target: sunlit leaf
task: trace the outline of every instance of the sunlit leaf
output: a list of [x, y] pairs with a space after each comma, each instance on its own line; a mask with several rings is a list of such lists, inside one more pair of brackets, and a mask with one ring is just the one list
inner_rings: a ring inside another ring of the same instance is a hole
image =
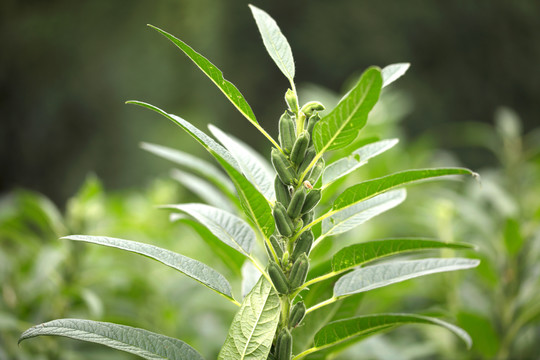
[[248, 295], [244, 299], [240, 308], [236, 314], [231, 325], [227, 337], [218, 357], [219, 360], [239, 360], [246, 359], [255, 360], [266, 359], [270, 350], [276, 329], [279, 321], [281, 309], [279, 297], [270, 282], [263, 276], [259, 280]]
[[174, 338], [169, 337], [142, 329], [111, 323], [77, 319], [59, 319], [35, 326], [25, 331], [20, 337], [19, 342], [34, 337], [48, 335], [61, 336], [103, 345], [139, 356], [145, 359], [156, 360], [160, 359], [175, 360], [204, 360], [204, 358], [194, 349], [186, 343]]
[[379, 97], [382, 85], [382, 78], [379, 68], [370, 68], [365, 71], [356, 85], [339, 103], [332, 111], [316, 124], [313, 133], [313, 142], [319, 154], [332, 150], [343, 148], [353, 142], [361, 129], [365, 125], [369, 113], [377, 101]]
[[437, 273], [467, 269], [478, 266], [479, 261], [474, 259], [456, 258], [431, 258], [427, 259], [389, 262], [365, 267], [355, 270], [341, 277], [334, 286], [334, 297], [339, 297], [354, 294], [371, 290], [418, 277]]
[[354, 151], [351, 155], [333, 162], [326, 167], [322, 177], [322, 182], [323, 186], [327, 186], [336, 180], [352, 172], [367, 163], [369, 159], [382, 153], [396, 145], [398, 143], [398, 139], [391, 139], [379, 141], [365, 145]]
[[127, 240], [101, 236], [73, 235], [61, 238], [69, 240], [87, 242], [120, 249], [139, 254], [151, 258], [177, 270], [197, 281], [227, 298], [234, 301], [230, 284], [220, 273], [208, 266], [198, 261], [174, 252], [148, 244]]
[[292, 84], [295, 74], [295, 65], [290, 45], [275, 21], [264, 11], [252, 5], [249, 5], [263, 40], [263, 42], [267, 50], [271, 57], [282, 72], [289, 80]]
[[410, 63], [398, 63], [389, 65], [382, 69], [383, 87], [385, 87], [392, 83], [398, 79], [403, 76], [410, 66]]
[[238, 251], [246, 255], [250, 254], [256, 239], [256, 235], [250, 226], [242, 219], [224, 210], [203, 204], [192, 203], [190, 204], [165, 205], [161, 208], [178, 210], [186, 213], [197, 219], [200, 223], [204, 225], [218, 238], [226, 244]]
[[253, 263], [249, 261], [245, 261], [241, 269], [242, 281], [242, 296], [243, 298], [248, 295], [259, 280], [262, 274], [253, 264]]

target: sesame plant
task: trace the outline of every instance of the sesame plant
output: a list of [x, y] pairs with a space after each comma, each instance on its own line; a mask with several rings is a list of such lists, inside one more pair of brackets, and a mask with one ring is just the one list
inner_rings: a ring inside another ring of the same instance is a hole
[[[367, 337], [407, 324], [437, 325], [450, 330], [470, 346], [471, 340], [465, 331], [441, 319], [416, 314], [384, 313], [347, 316], [346, 308], [339, 312], [345, 317], [321, 316], [326, 310], [346, 302], [353, 305], [358, 299], [354, 295], [425, 275], [471, 268], [478, 265], [478, 260], [463, 258], [429, 258], [388, 260], [391, 256], [445, 248], [470, 249], [469, 244], [447, 243], [425, 238], [397, 238], [369, 241], [346, 246], [333, 254], [320, 254], [315, 259], [311, 252], [327, 239], [351, 230], [373, 217], [395, 207], [406, 199], [405, 185], [451, 175], [474, 175], [470, 170], [462, 168], [443, 168], [408, 170], [360, 182], [341, 191], [327, 200], [321, 201], [332, 184], [366, 163], [371, 158], [391, 148], [396, 140], [383, 140], [367, 144], [328, 164], [324, 157], [328, 152], [342, 151], [358, 137], [383, 88], [404, 74], [409, 64], [396, 64], [383, 68], [369, 67], [353, 87], [333, 109], [326, 109], [322, 103], [313, 100], [300, 105], [294, 81], [295, 67], [290, 46], [274, 20], [263, 11], [251, 5], [252, 12], [268, 53], [291, 84], [285, 95], [286, 106], [280, 119], [277, 141], [259, 124], [252, 110], [238, 89], [224, 77], [217, 67], [182, 41], [161, 29], [151, 26], [175, 45], [205, 73], [239, 111], [273, 146], [270, 156], [271, 164], [242, 142], [212, 125], [209, 129], [222, 145], [184, 119], [141, 101], [127, 102], [153, 110], [179, 126], [204, 147], [224, 170], [228, 178], [210, 164], [157, 145], [145, 144], [148, 150], [184, 163], [210, 180], [221, 195], [221, 202], [208, 205], [195, 203], [163, 206], [192, 218], [218, 241], [213, 243], [217, 256], [232, 266], [241, 265], [243, 296], [234, 295], [228, 279], [211, 267], [194, 259], [145, 243], [102, 236], [71, 235], [62, 239], [112, 247], [143, 255], [158, 261], [197, 281], [219, 295], [216, 300], [228, 301], [238, 307], [217, 359], [274, 359], [283, 360], [324, 357], [329, 350], [337, 350]], [[199, 352], [181, 340], [125, 325], [77, 319], [59, 319], [32, 327], [21, 335], [20, 341], [40, 335], [57, 335], [101, 344], [149, 359], [203, 359]], [[319, 266], [310, 269], [312, 261]]]

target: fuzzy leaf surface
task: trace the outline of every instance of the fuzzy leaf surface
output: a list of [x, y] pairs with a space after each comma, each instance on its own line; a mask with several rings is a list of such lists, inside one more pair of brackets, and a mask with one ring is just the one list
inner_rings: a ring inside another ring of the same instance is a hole
[[353, 142], [356, 137], [365, 124], [369, 113], [377, 101], [379, 97], [382, 86], [382, 79], [380, 69], [373, 67], [365, 71], [356, 85], [338, 104], [333, 110], [316, 124], [313, 133], [313, 142], [318, 153], [321, 154], [327, 151], [343, 148]]
[[[308, 350], [309, 353], [324, 349], [354, 338], [361, 340], [374, 334], [394, 328], [398, 326], [409, 324], [424, 324], [441, 326], [452, 332], [464, 341], [469, 348], [472, 343], [471, 338], [465, 331], [458, 327], [442, 320], [436, 318], [411, 314], [374, 314], [335, 321], [325, 326], [315, 335], [313, 348]], [[299, 359], [302, 357], [298, 356], [293, 359]]]
[[263, 275], [252, 290], [244, 299], [240, 308], [234, 318], [227, 337], [218, 357], [219, 360], [257, 360], [266, 359], [271, 348], [273, 339], [279, 320], [281, 309], [279, 297], [270, 283]]
[[229, 299], [234, 300], [229, 282], [220, 273], [203, 263], [180, 254], [148, 244], [127, 240], [101, 236], [72, 235], [61, 238], [75, 241], [79, 241], [101, 245], [120, 249], [146, 256], [160, 262], [181, 272]]
[[389, 65], [382, 69], [383, 87], [385, 87], [389, 85], [404, 75], [410, 66], [410, 63], [398, 63]]
[[252, 5], [249, 5], [266, 48], [269, 54], [278, 67], [289, 80], [292, 84], [295, 74], [295, 66], [291, 48], [288, 42], [275, 21], [264, 11]]
[[25, 331], [20, 337], [19, 342], [37, 336], [48, 335], [61, 336], [103, 345], [129, 353], [133, 354], [145, 359], [154, 360], [162, 359], [173, 360], [205, 360], [197, 351], [187, 344], [177, 339], [158, 334], [142, 329], [111, 323], [77, 319], [59, 319], [35, 326]]
[[364, 267], [353, 271], [341, 277], [334, 286], [334, 297], [339, 298], [345, 296], [368, 291], [418, 277], [437, 273], [467, 269], [478, 266], [479, 261], [474, 259], [458, 258], [430, 258], [428, 259], [390, 262]]
[[323, 220], [321, 238], [336, 235], [350, 230], [374, 217], [395, 207], [402, 203], [406, 197], [406, 191], [403, 189], [396, 190], [387, 192], [345, 208], [333, 211], [331, 216]]
[[366, 263], [386, 257], [399, 254], [423, 250], [448, 248], [453, 249], [470, 249], [474, 246], [463, 243], [447, 243], [430, 239], [412, 238], [399, 238], [395, 239], [387, 239], [365, 242], [345, 247], [332, 256], [332, 270], [335, 272], [342, 272], [362, 265]]
[[424, 180], [451, 175], [473, 175], [473, 172], [464, 168], [438, 168], [436, 169], [426, 169], [410, 170], [396, 173], [382, 177], [362, 182], [356, 185], [351, 186], [338, 196], [334, 202], [332, 209], [337, 210], [353, 205], [394, 188]]
[[218, 128], [212, 125], [209, 125], [210, 130], [215, 137], [225, 146], [236, 160], [248, 180], [270, 201], [275, 197], [273, 184], [274, 180], [273, 170], [266, 160], [259, 155], [255, 150], [236, 138], [222, 131]]
[[226, 244], [243, 254], [249, 255], [256, 240], [256, 235], [250, 226], [242, 219], [226, 211], [209, 205], [194, 203], [189, 204], [167, 205], [162, 206], [162, 208], [178, 210], [187, 213], [196, 219], [210, 230], [215, 236]]
[[390, 139], [379, 141], [365, 145], [356, 150], [349, 156], [340, 159], [326, 166], [325, 170], [322, 177], [322, 182], [323, 186], [327, 186], [336, 180], [352, 172], [367, 163], [369, 159], [378, 155], [393, 147], [398, 143], [398, 139]]

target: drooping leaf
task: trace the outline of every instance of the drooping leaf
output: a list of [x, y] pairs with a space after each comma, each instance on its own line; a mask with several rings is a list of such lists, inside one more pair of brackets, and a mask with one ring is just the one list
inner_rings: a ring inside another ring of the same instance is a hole
[[174, 338], [169, 337], [142, 329], [111, 323], [77, 319], [59, 319], [38, 325], [28, 329], [20, 337], [19, 342], [34, 337], [48, 335], [61, 336], [103, 345], [139, 356], [145, 359], [156, 360], [160, 359], [175, 360], [204, 360], [204, 358], [194, 349], [186, 343]]
[[211, 138], [188, 122], [175, 115], [169, 114], [154, 106], [143, 102], [135, 101], [128, 101], [128, 103], [139, 105], [150, 109], [164, 116], [184, 129], [210, 152], [216, 159], [228, 174], [235, 186], [239, 196], [242, 207], [251, 221], [258, 227], [265, 236], [270, 236], [274, 230], [274, 221], [269, 203], [266, 199], [242, 174], [239, 165], [229, 152]]
[[425, 324], [441, 326], [452, 332], [464, 341], [469, 348], [472, 343], [471, 338], [465, 331], [454, 325], [439, 319], [425, 316], [410, 314], [376, 314], [335, 321], [325, 326], [315, 335], [313, 347], [294, 357], [294, 360], [300, 359], [309, 354], [341, 343], [354, 338], [361, 340], [367, 337], [396, 327], [401, 325], [412, 324]]
[[172, 178], [177, 181], [209, 204], [228, 211], [235, 211], [230, 201], [217, 189], [213, 185], [198, 177], [177, 169], [173, 169], [170, 173]]
[[335, 272], [343, 272], [362, 265], [366, 263], [386, 257], [403, 253], [423, 250], [449, 248], [454, 249], [470, 249], [474, 246], [464, 243], [447, 243], [430, 239], [414, 238], [398, 238], [394, 239], [387, 239], [365, 242], [345, 247], [332, 256], [332, 270]]
[[352, 172], [367, 163], [369, 159], [382, 153], [396, 145], [398, 143], [398, 139], [390, 139], [379, 141], [365, 145], [356, 150], [349, 156], [338, 160], [326, 166], [325, 170], [322, 177], [322, 182], [323, 186], [327, 186], [336, 180]]
[[295, 65], [290, 45], [275, 21], [264, 11], [252, 5], [249, 5], [263, 40], [263, 42], [269, 54], [278, 67], [289, 80], [292, 84], [295, 74]]
[[427, 259], [389, 262], [365, 267], [355, 270], [341, 277], [334, 286], [334, 297], [338, 298], [340, 297], [367, 291], [426, 275], [444, 272], [460, 270], [471, 268], [478, 266], [479, 261], [474, 259], [456, 258], [432, 258]]
[[352, 143], [367, 120], [368, 114], [378, 100], [382, 86], [382, 77], [379, 69], [372, 67], [365, 71], [357, 84], [338, 104], [332, 111], [316, 124], [313, 133], [313, 142], [319, 154], [323, 153], [330, 150], [340, 149]]
[[234, 318], [228, 333], [227, 337], [218, 357], [219, 360], [241, 360], [246, 359], [255, 360], [266, 359], [270, 350], [275, 332], [278, 324], [281, 310], [279, 297], [270, 282], [263, 275], [252, 290], [244, 299], [240, 308]]
[[226, 244], [248, 257], [256, 240], [256, 235], [250, 226], [242, 219], [228, 212], [221, 209], [203, 204], [192, 203], [190, 204], [164, 205], [162, 208], [178, 210], [187, 213], [196, 219], [202, 224], [206, 226], [215, 236]]
[[232, 295], [231, 287], [229, 283], [220, 273], [208, 266], [198, 261], [171, 251], [148, 244], [127, 240], [101, 236], [73, 235], [61, 238], [69, 240], [87, 242], [120, 249], [143, 255], [158, 261], [181, 272], [220, 294], [230, 300], [235, 301]]
[[225, 133], [218, 128], [212, 125], [209, 125], [210, 130], [215, 137], [225, 146], [237, 161], [244, 174], [251, 183], [270, 201], [275, 197], [274, 192], [274, 173], [271, 167], [266, 160], [259, 155], [256, 151], [241, 141], [230, 135]]
[[410, 170], [396, 173], [379, 178], [368, 180], [352, 186], [345, 190], [334, 202], [332, 210], [336, 210], [344, 208], [365, 200], [399, 186], [413, 183], [424, 180], [450, 175], [462, 175], [464, 174], [473, 175], [473, 172], [464, 168], [439, 168], [435, 169], [426, 169]]
[[153, 154], [190, 169], [201, 175], [218, 187], [226, 193], [233, 194], [235, 190], [233, 185], [229, 179], [217, 168], [212, 164], [202, 159], [185, 152], [175, 149], [151, 143], [142, 142], [140, 146], [143, 149]]
[[376, 216], [395, 207], [403, 202], [406, 197], [406, 193], [405, 189], [400, 189], [387, 192], [345, 208], [333, 211], [331, 216], [323, 220], [322, 225], [322, 232], [320, 238], [331, 236], [346, 232]]
[[385, 87], [389, 85], [398, 79], [403, 76], [410, 66], [410, 63], [398, 63], [389, 65], [382, 69], [383, 87]]

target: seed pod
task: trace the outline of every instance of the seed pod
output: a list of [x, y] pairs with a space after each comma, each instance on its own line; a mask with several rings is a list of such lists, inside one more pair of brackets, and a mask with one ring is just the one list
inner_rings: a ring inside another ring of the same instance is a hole
[[317, 112], [314, 113], [314, 114], [309, 117], [307, 124], [306, 129], [311, 136], [313, 134], [313, 130], [315, 126], [315, 125], [321, 118]]
[[312, 169], [310, 174], [308, 180], [312, 185], [316, 184], [323, 171], [324, 171], [325, 163], [323, 158], [320, 158]]
[[302, 208], [301, 213], [304, 214], [310, 211], [315, 208], [315, 207], [319, 202], [321, 200], [322, 192], [320, 189], [313, 189], [306, 195], [304, 203]]
[[306, 309], [306, 307], [303, 301], [299, 301], [301, 302], [296, 303], [291, 310], [290, 314], [289, 323], [289, 327], [294, 328], [301, 322], [305, 315]]
[[308, 167], [311, 162], [315, 157], [317, 153], [314, 147], [312, 146], [307, 149], [307, 150], [304, 156], [304, 159], [300, 165], [297, 172], [298, 174], [302, 174]]
[[289, 286], [290, 290], [294, 290], [300, 286], [304, 283], [309, 269], [309, 261], [306, 254], [302, 253], [296, 260], [293, 265], [290, 272], [289, 277]]
[[291, 195], [288, 188], [288, 185], [283, 184], [278, 176], [276, 176], [274, 183], [274, 187], [276, 196], [276, 200], [281, 203], [286, 207], [289, 205], [291, 199]]
[[295, 142], [291, 152], [290, 159], [293, 163], [298, 165], [301, 164], [304, 159], [308, 146], [309, 146], [310, 138], [309, 134], [304, 130], [298, 137]]
[[296, 94], [290, 89], [288, 89], [285, 95], [285, 100], [289, 108], [293, 113], [298, 114], [299, 110], [298, 102]]
[[294, 118], [294, 114], [287, 110], [281, 117], [279, 121], [279, 138], [281, 146], [286, 153], [290, 154], [296, 138], [296, 129], [295, 131], [296, 126]]
[[283, 328], [280, 332], [278, 336], [276, 344], [276, 348], [277, 360], [290, 360], [292, 353], [292, 336], [287, 328]]
[[268, 273], [277, 291], [281, 294], [288, 294], [289, 289], [286, 277], [283, 272], [280, 266], [271, 260], [268, 266]]
[[290, 218], [294, 219], [300, 216], [303, 208], [306, 197], [306, 192], [305, 188], [302, 186], [296, 190], [292, 197], [289, 205], [287, 209], [287, 214]]
[[302, 233], [298, 238], [295, 243], [294, 249], [291, 257], [293, 261], [299, 258], [302, 253], [309, 255], [314, 239], [313, 231], [309, 230]]
[[314, 211], [310, 211], [302, 216], [303, 223], [306, 224], [306, 225], [311, 223], [314, 219]]
[[285, 208], [281, 203], [277, 202], [274, 207], [273, 214], [277, 228], [280, 234], [286, 237], [290, 237], [293, 233], [295, 228], [292, 220], [288, 217], [287, 212]]
[[[275, 252], [277, 257], [281, 259], [283, 255], [284, 250], [283, 247], [282, 242], [277, 236], [273, 235], [271, 235], [269, 239], [269, 241], [273, 248]], [[272, 256], [269, 257], [272, 258]]]
[[273, 148], [271, 152], [271, 161], [279, 177], [283, 184], [287, 185], [291, 185], [295, 183], [296, 172], [294, 171], [294, 167], [292, 163], [287, 159], [285, 155], [275, 148]]
[[323, 104], [317, 101], [313, 101], [306, 103], [301, 109], [302, 112], [305, 113], [308, 118], [312, 115], [314, 111], [320, 111], [325, 110], [325, 108]]

